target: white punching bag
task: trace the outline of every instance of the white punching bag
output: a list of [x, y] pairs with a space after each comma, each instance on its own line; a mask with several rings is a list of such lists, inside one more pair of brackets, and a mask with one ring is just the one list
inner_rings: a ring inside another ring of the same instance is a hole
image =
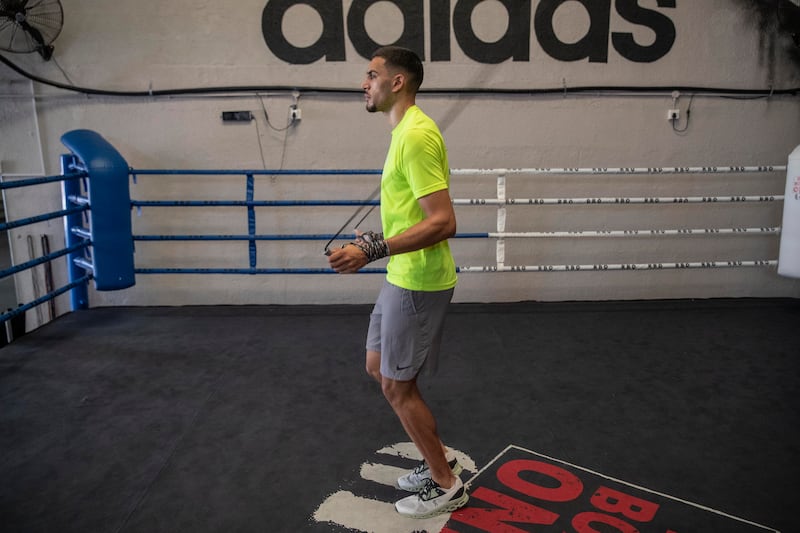
[[778, 274], [789, 277], [800, 278], [800, 145], [790, 155], [788, 160], [786, 186], [785, 192], [778, 267]]

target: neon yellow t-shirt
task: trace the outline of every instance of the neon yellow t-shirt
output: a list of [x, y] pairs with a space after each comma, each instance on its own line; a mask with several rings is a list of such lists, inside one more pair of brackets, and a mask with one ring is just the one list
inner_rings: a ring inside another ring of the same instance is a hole
[[[449, 188], [449, 166], [446, 148], [440, 132], [435, 123], [416, 106], [412, 106], [393, 130], [391, 142], [384, 165], [381, 184], [381, 216], [384, 235], [387, 239], [402, 232], [424, 219], [425, 215], [417, 201], [420, 197]], [[391, 256], [387, 268], [387, 281], [395, 285], [409, 290], [426, 291], [439, 291], [455, 287], [457, 279], [455, 265], [447, 239], [427, 248]]]

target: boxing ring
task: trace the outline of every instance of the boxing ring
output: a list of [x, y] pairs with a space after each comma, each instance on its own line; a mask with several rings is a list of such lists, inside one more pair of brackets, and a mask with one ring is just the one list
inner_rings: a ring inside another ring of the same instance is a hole
[[[61, 182], [63, 209], [1, 224], [0, 229], [7, 231], [46, 220], [64, 219], [64, 247], [0, 272], [0, 280], [66, 258], [68, 282], [41, 295], [0, 316], [3, 323], [69, 292], [72, 311], [89, 307], [89, 283], [98, 291], [116, 291], [134, 286], [138, 275], [322, 275], [335, 273], [321, 266], [264, 266], [262, 256], [276, 256], [258, 245], [281, 242], [307, 243], [309, 249], [299, 256], [318, 260], [323, 241], [347, 242], [347, 235], [296, 232], [266, 233], [259, 231], [259, 221], [271, 210], [286, 209], [303, 210], [303, 215], [338, 208], [337, 217], [348, 211], [379, 207], [378, 199], [258, 199], [258, 182], [283, 177], [367, 178], [373, 183], [380, 170], [332, 170], [316, 169], [278, 170], [196, 170], [135, 169], [99, 134], [84, 129], [66, 133], [61, 140], [72, 152], [61, 157], [62, 175], [3, 182], [2, 190]], [[518, 196], [538, 188], [537, 178], [545, 177], [593, 181], [639, 177], [687, 176], [698, 182], [711, 178], [740, 179], [787, 174], [787, 165], [768, 164], [751, 166], [632, 167], [451, 169], [453, 179], [493, 185], [495, 189], [484, 197], [462, 198], [454, 192], [453, 205], [462, 212], [475, 209], [492, 211], [494, 231], [458, 231], [454, 241], [494, 241], [495, 257], [485, 263], [456, 266], [460, 274], [635, 271], [689, 269], [776, 268], [779, 262], [776, 256], [743, 257], [731, 249], [723, 259], [696, 258], [675, 260], [619, 261], [602, 259], [596, 262], [522, 263], [514, 250], [518, 243], [546, 240], [620, 242], [633, 239], [645, 250], [661, 239], [751, 237], [777, 241], [782, 229], [775, 225], [711, 227], [603, 227], [531, 231], [527, 226], [531, 211], [552, 209], [609, 208], [621, 214], [634, 206], [656, 210], [672, 206], [728, 206], [732, 208], [783, 203], [785, 196], [774, 188], [752, 192], [752, 183], [740, 194], [713, 195], [709, 194], [636, 196]], [[133, 254], [146, 255], [147, 247], [159, 243], [173, 244], [246, 243], [246, 266], [195, 266], [135, 264]], [[132, 218], [137, 221], [175, 209], [206, 213], [212, 210], [237, 210], [238, 225], [247, 231], [238, 233], [134, 232]], [[166, 189], [170, 180], [189, 176], [231, 179], [233, 191], [244, 185], [244, 197], [227, 199], [162, 199], [145, 192], [143, 199], [130, 196], [140, 182], [158, 178], [158, 188]], [[363, 269], [364, 274], [382, 274], [386, 269], [374, 266]], [[294, 184], [302, 192], [303, 183]]]
[[[81, 130], [66, 135], [61, 175], [2, 182], [3, 190], [61, 186], [62, 207], [7, 222], [0, 229], [13, 232], [45, 221], [63, 222], [65, 242], [0, 274], [16, 277], [52, 264], [53, 276], [44, 293], [1, 315], [10, 324], [39, 307], [68, 298], [72, 310], [0, 350], [0, 446], [3, 450], [0, 519], [15, 531], [379, 531], [444, 530], [439, 526], [410, 524], [372, 510], [397, 499], [397, 492], [374, 473], [407, 468], [410, 459], [383, 453], [406, 440], [372, 382], [361, 370], [368, 305], [92, 306], [96, 293], [122, 293], [144, 278], [235, 279], [331, 279], [321, 250], [334, 235], [316, 228], [337, 227], [356, 209], [366, 213], [379, 203], [351, 192], [373, 189], [378, 170], [134, 170], [101, 136]], [[702, 300], [575, 302], [454, 303], [446, 327], [447, 370], [426, 393], [448, 442], [467, 453], [484, 472], [471, 480], [471, 499], [464, 514], [450, 519], [448, 531], [463, 531], [464, 521], [477, 523], [490, 489], [508, 502], [524, 496], [499, 484], [491, 468], [516, 462], [523, 448], [579, 466], [659, 493], [664, 531], [791, 531], [798, 435], [796, 329], [799, 307], [795, 298]], [[770, 273], [784, 265], [785, 224], [760, 225], [762, 207], [775, 219], [775, 207], [797, 195], [791, 187], [782, 195], [775, 185], [783, 172], [795, 177], [790, 165], [714, 167], [455, 169], [453, 199], [462, 228], [450, 245], [460, 252], [473, 246], [480, 261], [458, 265], [464, 279], [586, 278], [612, 271], [621, 276], [730, 271]], [[695, 260], [613, 261], [626, 241], [654, 259], [672, 252], [670, 247], [646, 249], [652, 242], [713, 239], [716, 249]], [[651, 196], [636, 195], [627, 178], [682, 176], [698, 183], [684, 196], [660, 188]], [[539, 246], [562, 241], [570, 258], [576, 243], [594, 243], [603, 253], [596, 262], [549, 260]], [[619, 196], [577, 194], [596, 179], [622, 184]], [[742, 194], [709, 195], [719, 179], [735, 181]], [[197, 185], [211, 174], [229, 183], [223, 194]], [[662, 210], [676, 208], [687, 215], [679, 227], [663, 223]], [[568, 512], [585, 512], [594, 489], [585, 470], [576, 471], [585, 481], [588, 496]], [[764, 254], [743, 253], [737, 245], [748, 239], [764, 240]], [[596, 214], [596, 226], [561, 215], [584, 209]], [[624, 221], [636, 208], [652, 214], [647, 225]], [[285, 227], [270, 217], [273, 211], [300, 212]], [[378, 262], [351, 282], [376, 279], [383, 270]], [[296, 177], [281, 195], [267, 196], [264, 185], [280, 190], [284, 176]], [[211, 244], [223, 250], [196, 257], [189, 251]], [[578, 180], [578, 184], [541, 184], [551, 176]], [[297, 186], [322, 176], [326, 188]], [[150, 248], [187, 246], [171, 255]], [[180, 188], [172, 182], [197, 177]]]

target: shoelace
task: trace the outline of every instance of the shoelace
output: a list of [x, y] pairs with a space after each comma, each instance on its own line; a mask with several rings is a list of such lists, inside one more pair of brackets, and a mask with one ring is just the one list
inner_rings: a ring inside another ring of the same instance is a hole
[[417, 475], [419, 475], [428, 470], [428, 467], [425, 461], [423, 461], [414, 468], [413, 473]]
[[441, 495], [440, 491], [441, 487], [431, 478], [428, 478], [425, 482], [423, 489], [419, 493], [419, 498], [423, 501], [427, 501], [435, 498]]

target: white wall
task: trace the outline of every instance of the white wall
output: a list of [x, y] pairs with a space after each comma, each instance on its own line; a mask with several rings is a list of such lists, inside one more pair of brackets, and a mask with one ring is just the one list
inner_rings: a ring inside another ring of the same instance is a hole
[[[273, 126], [285, 126], [292, 91], [185, 97], [139, 97], [87, 96], [29, 82], [8, 68], [0, 65], [0, 167], [6, 175], [57, 173], [62, 133], [79, 128], [95, 129], [113, 144], [133, 168], [380, 168], [390, 136], [386, 119], [365, 113], [361, 95], [300, 91], [301, 121], [283, 132], [271, 129], [265, 120], [262, 103]], [[453, 168], [785, 165], [787, 156], [800, 142], [800, 101], [796, 95], [739, 100], [684, 91], [675, 103], [668, 90], [645, 94], [465, 95], [442, 93], [421, 95], [417, 103], [442, 125]], [[76, 86], [136, 91], [215, 86], [262, 86], [359, 88], [366, 62], [345, 38], [346, 60], [293, 65], [276, 57], [265, 43], [260, 22], [267, 0], [244, 0], [236, 3], [139, 0], [114, 2], [64, 0], [65, 25], [55, 44], [55, 59]], [[676, 8], [659, 7], [657, 0], [639, 0], [642, 7], [670, 18], [677, 32], [674, 44], [665, 56], [647, 64], [627, 60], [609, 44], [607, 62], [557, 61], [544, 52], [531, 23], [530, 59], [486, 65], [466, 56], [451, 33], [451, 61], [426, 61], [426, 88], [543, 88], [593, 85], [775, 89], [800, 87], [800, 70], [785, 39], [765, 39], [747, 2], [734, 0], [676, 1]], [[567, 300], [800, 296], [800, 282], [779, 277], [773, 267], [592, 273], [462, 274], [456, 301]], [[138, 276], [134, 289], [92, 295], [92, 305], [122, 305], [359, 303], [371, 301], [381, 276]], [[778, 239], [775, 235], [645, 238], [508, 240], [506, 264], [534, 265], [778, 259]], [[781, 202], [751, 205], [510, 207], [508, 231], [769, 227], [781, 225]], [[508, 178], [509, 197], [564, 197], [782, 195], [787, 175], [773, 172], [742, 175], [545, 176]], [[245, 210], [191, 210], [146, 209], [134, 218], [134, 233], [246, 233]], [[138, 243], [136, 266], [247, 267], [247, 244]], [[257, 199], [362, 198], [375, 188], [375, 177], [278, 177], [258, 178]], [[131, 189], [133, 198], [245, 198], [244, 178], [181, 180], [142, 176]], [[351, 208], [300, 208], [258, 213], [259, 233], [333, 233], [350, 214]], [[326, 267], [320, 242], [259, 243], [259, 266]], [[288, 10], [283, 21], [283, 34], [297, 46], [312, 45], [323, 30], [320, 15], [304, 3]], [[399, 6], [380, 1], [367, 11], [366, 26], [374, 40], [388, 43], [403, 33]], [[10, 219], [61, 205], [57, 185], [39, 191], [6, 194]], [[567, 2], [555, 12], [554, 27], [563, 42], [577, 41], [590, 30], [589, 15], [579, 2]], [[501, 39], [509, 22], [498, 0], [485, 0], [472, 14], [474, 32], [486, 41]], [[458, 265], [494, 265], [495, 241], [453, 240]], [[458, 207], [460, 232], [496, 231], [496, 207]], [[454, 198], [494, 197], [495, 178], [453, 177]], [[55, 62], [30, 54], [6, 56], [24, 69], [48, 79], [66, 82]], [[59, 247], [60, 220], [11, 233], [16, 257], [24, 260], [26, 235], [48, 233]], [[642, 47], [654, 41], [653, 31], [625, 21], [611, 5], [610, 32], [630, 32]], [[692, 111], [688, 131], [677, 134], [665, 117], [671, 107]], [[257, 120], [243, 124], [222, 124], [223, 110], [250, 110]], [[19, 275], [18, 289], [31, 300], [31, 277]], [[429, 2], [424, 1], [426, 52], [430, 52]], [[345, 18], [353, 1], [343, 0]], [[365, 224], [374, 228], [377, 212]], [[65, 277], [59, 262], [58, 281]]]

